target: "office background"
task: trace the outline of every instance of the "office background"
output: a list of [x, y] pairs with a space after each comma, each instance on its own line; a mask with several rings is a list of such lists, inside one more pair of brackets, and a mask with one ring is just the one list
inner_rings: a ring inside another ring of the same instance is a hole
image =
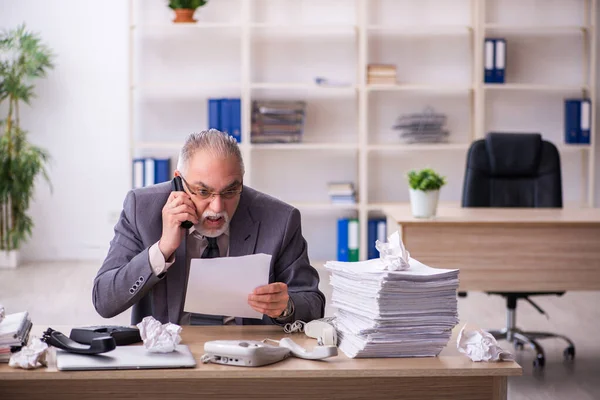
[[[251, 10], [244, 10], [242, 0], [213, 0], [195, 14], [200, 23], [236, 24], [249, 12], [254, 26], [247, 29], [226, 26], [177, 28], [169, 26], [172, 14], [163, 1], [135, 1], [138, 19], [133, 37], [134, 63], [132, 81], [129, 76], [129, 1], [114, 0], [91, 3], [72, 1], [0, 0], [0, 27], [9, 28], [24, 20], [30, 29], [39, 32], [57, 55], [56, 68], [38, 83], [32, 107], [22, 107], [22, 122], [32, 141], [49, 150], [53, 160], [49, 169], [54, 191], [40, 181], [30, 210], [35, 224], [32, 238], [21, 251], [24, 260], [98, 260], [104, 256], [125, 195], [131, 184], [131, 147], [141, 142], [171, 142], [171, 150], [135, 149], [138, 155], [176, 155], [176, 144], [189, 132], [207, 127], [207, 99], [215, 97], [240, 96], [242, 73], [247, 70], [251, 82], [259, 83], [249, 89], [252, 98], [271, 99], [282, 98], [307, 100], [308, 110], [303, 141], [317, 146], [247, 150], [250, 184], [287, 201], [300, 203], [312, 259], [323, 260], [335, 257], [336, 218], [358, 215], [358, 207], [340, 210], [321, 205], [328, 202], [326, 183], [332, 180], [353, 180], [364, 204], [409, 201], [405, 174], [408, 169], [430, 165], [449, 178], [441, 193], [441, 201], [460, 200], [467, 144], [472, 138], [491, 130], [540, 132], [561, 147], [565, 204], [586, 203], [586, 151], [563, 145], [563, 98], [581, 95], [580, 86], [585, 85], [583, 35], [576, 27], [585, 24], [588, 1], [487, 1], [485, 21], [502, 25], [566, 27], [558, 30], [490, 33], [485, 35], [508, 38], [507, 55], [508, 83], [542, 85], [542, 89], [508, 90], [486, 90], [483, 111], [472, 103], [473, 67], [472, 34], [472, 8], [472, 1], [367, 1], [369, 31], [367, 63], [396, 63], [398, 82], [427, 85], [419, 90], [369, 91], [366, 150], [360, 138], [358, 90], [309, 88], [314, 75], [358, 84], [360, 39], [352, 26], [364, 10], [356, 0], [316, 1], [252, 1]], [[398, 115], [421, 111], [428, 105], [447, 115], [451, 146], [431, 150], [394, 148], [400, 142], [391, 127]], [[250, 66], [241, 65], [240, 47], [244, 40], [250, 41]], [[269, 24], [315, 24], [315, 29], [268, 28]], [[594, 202], [597, 207], [600, 196], [599, 174], [595, 174]], [[135, 82], [133, 111], [128, 107], [131, 81]], [[411, 32], [411, 27], [436, 25], [437, 29]], [[359, 174], [368, 174], [368, 184], [361, 188]], [[135, 142], [130, 139], [130, 117], [135, 125]], [[308, 83], [307, 87], [291, 87], [289, 83]], [[359, 165], [361, 157], [368, 162], [364, 170]], [[594, 119], [598, 114], [598, 105], [593, 103]], [[590, 150], [598, 156], [598, 143]], [[378, 215], [370, 207], [367, 216]], [[483, 131], [474, 126], [482, 120]]]
[[[303, 143], [248, 147], [248, 130], [242, 144], [247, 159], [249, 184], [300, 206], [311, 258], [323, 274], [322, 261], [336, 258], [336, 222], [339, 217], [381, 216], [378, 204], [409, 201], [405, 171], [430, 165], [449, 179], [441, 192], [441, 201], [460, 202], [468, 143], [491, 130], [538, 132], [559, 146], [563, 168], [563, 193], [566, 207], [585, 205], [591, 197], [595, 207], [600, 206], [599, 143], [590, 147], [564, 144], [564, 98], [581, 96], [581, 87], [586, 85], [582, 29], [590, 16], [584, 12], [593, 0], [486, 0], [486, 15], [473, 19], [474, 0], [213, 0], [197, 11], [198, 26], [173, 27], [173, 15], [163, 0], [134, 0], [138, 7], [132, 31], [128, 0], [83, 1], [79, 0], [0, 0], [0, 29], [13, 28], [23, 21], [56, 53], [55, 68], [36, 83], [36, 98], [21, 110], [21, 122], [33, 142], [47, 149], [52, 157], [49, 172], [54, 192], [39, 179], [30, 211], [35, 225], [31, 239], [21, 248], [22, 267], [0, 271], [0, 298], [10, 310], [29, 310], [36, 324], [128, 324], [129, 311], [107, 321], [98, 316], [91, 305], [91, 282], [105, 255], [126, 193], [132, 186], [132, 156], [176, 156], [177, 142], [190, 132], [207, 128], [209, 98], [305, 99], [308, 109]], [[527, 328], [560, 332], [576, 341], [578, 355], [574, 368], [562, 365], [562, 342], [544, 342], [548, 360], [544, 378], [531, 372], [531, 351], [521, 353], [525, 377], [509, 380], [509, 398], [598, 399], [598, 345], [593, 333], [598, 327], [597, 292], [568, 292], [565, 296], [539, 299], [550, 320], [527, 305], [519, 308], [519, 324]], [[422, 111], [427, 105], [448, 116], [449, 144], [403, 146], [391, 126], [399, 115]], [[485, 36], [507, 38], [507, 84], [498, 89], [482, 87], [483, 49], [475, 51], [470, 45], [484, 23], [490, 26]], [[466, 299], [459, 299], [460, 323], [471, 322], [487, 329], [505, 325], [505, 302], [500, 297], [470, 292]], [[363, 75], [367, 63], [395, 63], [398, 83], [408, 85], [390, 90], [373, 87], [367, 90]], [[359, 205], [333, 208], [328, 202], [327, 181], [352, 180], [358, 191]], [[311, 84], [316, 75], [353, 84], [352, 88], [322, 88]], [[590, 186], [588, 157], [593, 154], [595, 182]], [[513, 30], [494, 29], [493, 24], [521, 26]], [[170, 143], [164, 150], [153, 149], [148, 143]], [[251, 50], [244, 65], [241, 47], [248, 45]], [[240, 22], [247, 15], [253, 22], [242, 29]], [[366, 43], [361, 41], [362, 29], [369, 26]], [[365, 18], [357, 31], [353, 28], [358, 17]], [[135, 50], [134, 67], [130, 72], [131, 49]], [[368, 102], [360, 104], [360, 95], [368, 92]], [[592, 120], [600, 117], [596, 100]], [[598, 12], [591, 20], [596, 27], [600, 22]], [[295, 29], [297, 23], [315, 26]], [[369, 115], [362, 126], [359, 115]], [[321, 287], [330, 294], [326, 279]], [[598, 92], [600, 79], [592, 79]], [[238, 85], [243, 79], [255, 85]], [[585, 191], [594, 186], [592, 197]]]

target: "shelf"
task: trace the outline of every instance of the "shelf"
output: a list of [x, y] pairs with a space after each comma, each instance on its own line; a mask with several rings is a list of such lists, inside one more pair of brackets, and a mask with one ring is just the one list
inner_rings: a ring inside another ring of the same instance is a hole
[[469, 85], [456, 85], [438, 84], [440, 85], [432, 84], [398, 84], [394, 85], [390, 84], [367, 84], [367, 90], [372, 92], [379, 91], [429, 91], [441, 93], [444, 92], [459, 93], [473, 91], [473, 87]]
[[264, 89], [287, 90], [309, 90], [317, 92], [320, 91], [323, 93], [339, 94], [345, 92], [350, 93], [354, 93], [358, 85], [352, 84], [345, 86], [334, 86], [318, 85], [314, 83], [281, 83], [259, 82], [249, 84], [251, 89]]
[[403, 144], [392, 143], [388, 144], [383, 144], [371, 145], [367, 146], [367, 151], [413, 151], [446, 150], [466, 150], [470, 147], [470, 143], [445, 143]]
[[357, 25], [353, 24], [284, 24], [264, 23], [254, 22], [249, 25], [251, 29], [272, 29], [284, 31], [332, 31], [349, 30], [353, 30], [357, 29]]
[[[137, 1], [146, 19], [132, 18], [140, 23], [130, 26], [131, 98], [130, 151], [134, 155], [176, 157], [183, 143], [162, 128], [197, 126], [199, 130], [208, 125], [207, 98], [239, 97], [242, 101], [243, 151], [249, 185], [260, 187], [263, 181], [267, 194], [280, 194], [306, 217], [308, 240], [320, 255], [312, 263], [321, 269], [328, 255], [335, 256], [329, 242], [335, 241], [335, 228], [323, 223], [341, 216], [380, 216], [385, 208], [399, 205], [393, 201], [405, 197], [407, 189], [389, 190], [384, 183], [398, 174], [395, 168], [397, 161], [409, 168], [434, 163], [447, 175], [464, 176], [464, 161], [473, 140], [480, 140], [514, 112], [525, 105], [536, 112], [513, 121], [511, 131], [544, 131], [544, 136], [553, 141], [569, 169], [568, 196], [592, 203], [597, 195], [597, 158], [592, 157], [593, 145], [565, 144], [561, 127], [563, 98], [587, 95], [594, 101], [596, 94], [589, 71], [597, 67], [597, 32], [592, 13], [600, 0], [582, 1], [567, 8], [583, 18], [552, 20], [541, 26], [534, 10], [510, 5], [507, 14], [490, 9], [489, 1], [464, 1], [457, 5], [432, 8], [418, 2], [340, 0], [344, 8], [312, 0], [303, 5], [277, 0], [234, 0], [212, 4], [216, 8], [195, 24], [173, 24], [170, 18], [157, 18], [146, 1]], [[298, 143], [251, 143], [252, 101], [257, 99], [274, 100], [303, 100], [312, 107], [310, 123]], [[422, 109], [429, 106], [445, 113], [454, 128], [449, 143], [408, 143], [388, 126], [403, 109]], [[508, 37], [508, 68], [514, 63], [516, 76], [506, 84], [484, 84], [483, 77], [485, 48], [476, 44], [485, 37]], [[332, 204], [326, 192], [310, 197], [305, 191], [338, 179], [352, 181], [356, 188], [363, 188], [358, 204]], [[396, 64], [398, 75], [392, 84], [367, 84], [368, 63]], [[361, 219], [359, 243], [361, 258], [367, 256], [368, 225]], [[526, 62], [532, 55], [556, 62], [531, 70]], [[451, 198], [460, 198], [460, 180], [451, 183]], [[316, 77], [328, 78], [334, 85], [317, 85]], [[556, 49], [543, 44], [550, 38], [561, 42]], [[180, 63], [192, 82], [177, 74]], [[161, 118], [155, 127], [143, 117]], [[290, 176], [294, 176], [298, 184], [288, 186]], [[220, 49], [228, 51], [223, 56], [214, 52]], [[329, 13], [339, 13], [333, 21]], [[589, 133], [595, 143], [596, 132]], [[285, 160], [285, 169], [277, 167]]]
[[588, 86], [564, 85], [558, 85], [536, 84], [484, 84], [483, 86], [485, 90], [500, 91], [530, 91], [553, 92], [572, 92], [588, 90]]
[[367, 210], [370, 211], [374, 211], [381, 210], [392, 207], [397, 206], [398, 206], [399, 202], [390, 202], [388, 203], [371, 203], [367, 205]]
[[138, 149], [173, 149], [180, 150], [183, 143], [182, 141], [178, 142], [149, 142], [141, 141], [134, 143], [133, 148]]
[[369, 25], [367, 28], [370, 33], [385, 34], [393, 34], [405, 36], [419, 36], [462, 35], [466, 35], [472, 33], [472, 27], [464, 25], [423, 25], [405, 26], [401, 27], [397, 26], [375, 25]]
[[588, 144], [556, 144], [557, 147], [560, 152], [568, 152], [585, 151], [589, 151], [592, 145]]
[[251, 149], [256, 150], [317, 150], [340, 151], [356, 151], [359, 146], [355, 143], [260, 143], [251, 143]]
[[197, 89], [218, 89], [222, 88], [231, 89], [241, 89], [241, 84], [237, 82], [216, 82], [178, 82], [168, 83], [146, 82], [135, 83], [130, 86], [130, 90], [148, 90], [171, 89], [180, 89], [186, 91]]
[[[291, 143], [287, 144], [283, 143], [251, 144], [251, 149], [256, 150], [317, 150], [340, 151], [357, 151], [358, 145], [354, 143]], [[457, 150], [467, 150], [471, 143], [433, 143], [431, 144], [385, 144], [371, 145], [367, 146], [367, 151], [402, 151]], [[181, 142], [136, 142], [133, 148], [140, 149], [174, 149], [179, 150], [182, 144]], [[556, 144], [557, 148], [561, 151], [588, 151], [592, 147], [588, 144]]]
[[485, 24], [485, 30], [490, 32], [507, 33], [534, 35], [551, 35], [574, 34], [582, 33], [591, 29], [591, 26], [567, 25], [562, 26], [560, 25], [550, 26], [536, 25], [528, 25], [524, 26], [516, 25], [490, 24]]
[[339, 210], [356, 210], [359, 208], [359, 204], [335, 204], [324, 202], [287, 202], [296, 208], [300, 210], [326, 211]]
[[144, 24], [138, 24], [130, 25], [130, 29], [135, 30], [163, 30], [194, 29], [204, 29], [227, 28], [241, 28], [240, 23], [216, 22], [199, 22], [195, 23], [166, 23]]
[[288, 37], [297, 37], [303, 39], [309, 38], [314, 41], [316, 39], [326, 39], [329, 37], [343, 37], [354, 40], [356, 36], [357, 26], [352, 24], [291, 24], [251, 23], [250, 27], [255, 38], [261, 40], [267, 39], [270, 40], [279, 40]]

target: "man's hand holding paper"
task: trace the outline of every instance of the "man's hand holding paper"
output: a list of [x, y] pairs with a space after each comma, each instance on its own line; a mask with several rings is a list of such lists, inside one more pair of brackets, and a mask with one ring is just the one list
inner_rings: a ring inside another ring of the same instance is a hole
[[277, 282], [256, 288], [248, 297], [248, 304], [255, 310], [270, 317], [275, 318], [279, 317], [285, 310], [288, 304], [289, 298], [287, 284], [280, 282]]

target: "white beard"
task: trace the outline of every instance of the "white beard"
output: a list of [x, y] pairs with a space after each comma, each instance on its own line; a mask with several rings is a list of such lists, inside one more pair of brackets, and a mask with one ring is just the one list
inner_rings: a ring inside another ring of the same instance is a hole
[[[229, 215], [225, 212], [215, 213], [211, 211], [205, 211], [202, 216], [198, 225], [196, 229], [201, 235], [208, 237], [218, 237], [222, 235], [222, 234], [226, 232], [229, 226]], [[206, 228], [203, 223], [207, 217], [222, 217], [224, 222], [221, 227], [216, 229]]]

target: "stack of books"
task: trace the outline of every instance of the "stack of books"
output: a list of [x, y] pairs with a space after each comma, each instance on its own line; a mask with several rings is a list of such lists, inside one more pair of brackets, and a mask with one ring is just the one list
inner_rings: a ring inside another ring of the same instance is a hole
[[301, 142], [303, 133], [306, 105], [304, 101], [262, 101], [254, 100], [252, 107], [252, 124], [251, 139], [252, 143], [290, 143]]
[[342, 204], [340, 205], [356, 204], [356, 196], [354, 187], [352, 182], [329, 182], [328, 185], [328, 193], [332, 204]]
[[29, 335], [32, 325], [28, 312], [19, 312], [21, 313], [8, 314], [0, 323], [0, 362], [4, 363], [8, 363], [12, 354], [18, 351], [28, 343]]
[[431, 268], [409, 257], [409, 268], [405, 270], [386, 270], [381, 259], [375, 259], [352, 263], [348, 262], [330, 261], [325, 264], [325, 268], [331, 273], [330, 283], [333, 287], [332, 296], [332, 306], [336, 308], [334, 323], [338, 332], [339, 349], [350, 358], [407, 357], [428, 357], [437, 356], [448, 343], [451, 337], [452, 329], [459, 323], [457, 306], [458, 270]]
[[388, 84], [395, 85], [397, 82], [396, 69], [396, 65], [378, 64], [371, 64], [367, 66], [367, 84]]
[[421, 113], [416, 113], [405, 115], [398, 117], [393, 127], [394, 130], [397, 130], [400, 138], [403, 142], [408, 144], [417, 143], [433, 143], [448, 142], [449, 131], [445, 129], [445, 124], [447, 119], [446, 114], [436, 113], [433, 108], [429, 107]]

